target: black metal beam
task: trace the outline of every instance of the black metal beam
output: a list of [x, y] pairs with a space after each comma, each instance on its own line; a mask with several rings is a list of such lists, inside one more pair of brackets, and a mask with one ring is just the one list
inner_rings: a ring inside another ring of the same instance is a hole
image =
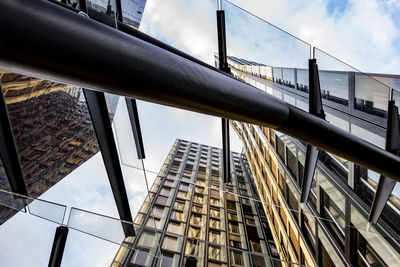
[[[133, 222], [128, 199], [125, 187], [117, 150], [110, 121], [104, 93], [100, 92], [83, 89], [89, 111], [102, 155], [105, 166], [108, 176], [110, 184], [119, 214], [121, 220], [129, 222]], [[134, 231], [133, 226], [122, 222], [123, 229], [126, 236], [134, 236]]]
[[[230, 74], [230, 69], [227, 60], [226, 41], [225, 18], [225, 14], [223, 10], [216, 10], [217, 20], [217, 28], [218, 40], [219, 62], [219, 69], [225, 73]], [[230, 166], [230, 148], [229, 123], [229, 119], [225, 118], [221, 118], [222, 130], [222, 136], [223, 158], [223, 179], [224, 183], [231, 183]]]
[[57, 267], [61, 266], [64, 250], [68, 234], [69, 229], [64, 226], [60, 226], [56, 228], [53, 244], [51, 252], [48, 266], [51, 267]]
[[20, 73], [100, 91], [121, 95], [210, 115], [217, 116], [273, 128], [317, 147], [394, 179], [400, 182], [400, 158], [337, 127], [321, 119], [217, 70], [201, 65], [141, 40], [91, 20], [46, 1], [14, 0], [1, 0], [0, 5], [0, 34], [2, 38], [0, 44], [0, 69]]
[[7, 108], [5, 101], [2, 87], [0, 81], [0, 156], [2, 160], [4, 167], [12, 192], [27, 196], [27, 191], [19, 159], [10, 121]]
[[[316, 63], [316, 59], [309, 59], [309, 113], [322, 119], [325, 119], [325, 114], [323, 109], [320, 86], [318, 67]], [[311, 188], [313, 178], [318, 159], [319, 149], [314, 146], [307, 144], [306, 148], [305, 163], [302, 183], [301, 188], [300, 203], [307, 203], [309, 195]]]
[[143, 159], [145, 158], [145, 154], [143, 141], [140, 124], [138, 113], [136, 99], [125, 97], [126, 102], [129, 116], [132, 130], [135, 143], [137, 152], [138, 159]]
[[[397, 182], [388, 177], [381, 175], [379, 181], [369, 215], [368, 222], [371, 223], [377, 223], [378, 220]], [[388, 106], [387, 128], [386, 135], [386, 150], [396, 155], [400, 155], [400, 127], [398, 109], [394, 101], [389, 101]]]

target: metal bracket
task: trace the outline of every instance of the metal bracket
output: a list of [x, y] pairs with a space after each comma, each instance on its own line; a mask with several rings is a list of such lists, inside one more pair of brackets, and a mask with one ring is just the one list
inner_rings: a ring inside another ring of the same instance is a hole
[[[368, 222], [369, 223], [368, 228], [370, 227], [371, 223], [376, 223], [381, 215], [385, 205], [389, 198], [397, 182], [388, 177], [381, 175], [379, 181], [369, 215]], [[400, 156], [400, 128], [399, 119], [398, 108], [392, 100], [388, 102], [388, 113], [387, 124], [386, 141], [386, 145], [385, 149], [390, 152], [396, 155]]]
[[[318, 117], [325, 119], [325, 114], [323, 110], [318, 69], [318, 67], [316, 63], [316, 59], [309, 59], [309, 113]], [[308, 199], [311, 188], [313, 178], [318, 159], [319, 149], [311, 145], [307, 144], [304, 169], [303, 178], [301, 189], [300, 203], [306, 203]]]

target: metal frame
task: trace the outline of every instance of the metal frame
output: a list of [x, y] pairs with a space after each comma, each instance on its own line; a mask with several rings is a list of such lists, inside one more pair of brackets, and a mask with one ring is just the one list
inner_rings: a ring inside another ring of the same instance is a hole
[[[322, 119], [325, 119], [325, 114], [323, 109], [321, 93], [319, 76], [318, 67], [316, 63], [316, 59], [310, 59], [309, 62], [309, 113]], [[306, 150], [304, 171], [303, 175], [303, 179], [301, 187], [300, 203], [306, 203], [308, 199], [311, 188], [313, 178], [318, 160], [319, 151], [320, 151], [317, 147], [307, 144]]]
[[[14, 0], [2, 0], [0, 4], [0, 35], [4, 37], [0, 45], [0, 68], [6, 70], [71, 84], [94, 90], [103, 91], [211, 115], [260, 125], [273, 128], [387, 176], [400, 181], [400, 158], [361, 139], [319, 118], [301, 110], [221, 72], [186, 59], [147, 42], [120, 32], [112, 28], [91, 20], [46, 1]], [[32, 23], [22, 25], [19, 21], [31, 21]], [[85, 45], [77, 47], [77, 43]]]
[[4, 167], [12, 192], [27, 196], [28, 195], [18, 154], [12, 130], [12, 128], [8, 113], [7, 107], [5, 101], [2, 87], [0, 81], [0, 156], [2, 160]]
[[[217, 20], [218, 43], [219, 59], [219, 69], [225, 73], [230, 74], [230, 69], [228, 65], [227, 59], [226, 44], [225, 16], [224, 10], [216, 10]], [[229, 124], [229, 119], [225, 118], [221, 118], [222, 130], [222, 135], [223, 157], [223, 177], [224, 183], [230, 183], [231, 179], [230, 170], [230, 147]]]

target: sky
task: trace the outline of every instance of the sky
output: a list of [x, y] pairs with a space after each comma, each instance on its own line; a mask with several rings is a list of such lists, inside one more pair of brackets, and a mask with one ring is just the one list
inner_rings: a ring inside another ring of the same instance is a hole
[[[233, 2], [303, 40], [299, 40], [288, 34], [224, 1], [223, 7], [226, 11], [226, 18], [228, 54], [271, 65], [293, 67], [306, 67], [310, 52], [310, 45], [335, 56], [362, 71], [400, 74], [400, 0], [381, 1], [375, 0], [308, 0], [298, 1], [288, 0], [270, 1], [234, 0]], [[213, 53], [217, 51], [217, 39], [215, 13], [216, 1], [206, 0], [148, 0], [146, 5], [140, 30], [149, 34], [214, 66]], [[146, 155], [145, 164], [150, 185], [155, 178], [154, 172], [158, 172], [176, 138], [180, 138], [221, 148], [221, 119], [209, 116], [144, 102], [138, 100], [138, 109], [142, 130]], [[41, 196], [40, 198], [67, 205], [67, 215], [70, 207], [77, 207], [114, 217], [118, 216], [101, 155], [97, 154]], [[0, 262], [6, 266], [43, 266], [47, 264], [56, 224], [20, 212], [0, 227]], [[132, 138], [123, 100], [118, 106], [114, 124], [114, 128], [123, 167], [124, 177], [132, 213], [136, 214], [142, 203], [147, 191], [143, 172], [128, 166], [141, 167], [141, 163], [135, 155], [135, 148]], [[108, 266], [118, 248], [117, 245], [71, 230], [68, 239], [62, 266]], [[319, 51], [315, 56], [322, 66], [327, 68], [333, 65], [347, 69], [342, 63]], [[231, 147], [233, 151], [241, 152], [240, 142], [231, 128]]]

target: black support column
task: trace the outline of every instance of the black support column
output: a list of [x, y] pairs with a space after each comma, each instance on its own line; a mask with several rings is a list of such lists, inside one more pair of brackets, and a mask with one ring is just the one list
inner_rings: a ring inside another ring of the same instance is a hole
[[51, 267], [57, 267], [61, 266], [64, 250], [68, 234], [69, 229], [67, 227], [63, 226], [58, 226], [60, 227], [57, 227], [54, 239], [48, 266]]
[[[377, 223], [378, 220], [397, 182], [388, 177], [381, 175], [379, 181], [369, 215], [368, 222], [368, 229], [372, 223]], [[394, 101], [389, 101], [388, 106], [387, 130], [386, 135], [386, 145], [385, 149], [390, 152], [396, 155], [400, 155], [400, 128], [398, 111], [398, 107], [396, 106]]]
[[18, 155], [17, 150], [7, 109], [3, 93], [3, 90], [0, 82], [0, 156], [3, 162], [4, 168], [11, 188], [12, 192], [27, 196], [27, 191]]
[[[112, 130], [105, 98], [104, 93], [100, 92], [83, 89], [88, 107], [92, 120], [94, 129], [96, 134], [109, 180], [116, 204], [119, 213], [120, 219], [129, 222], [133, 222], [122, 173], [117, 150]], [[135, 236], [133, 226], [126, 223], [122, 223], [123, 229], [126, 236]]]
[[134, 139], [136, 146], [137, 153], [138, 159], [143, 159], [145, 158], [145, 154], [143, 141], [141, 131], [140, 124], [137, 107], [136, 101], [135, 99], [126, 97], [125, 99], [126, 101], [129, 116]]
[[[316, 59], [310, 59], [309, 62], [309, 113], [325, 120], [325, 114], [323, 110], [321, 95], [318, 67], [316, 63]], [[301, 190], [300, 203], [307, 203], [309, 195], [311, 189], [312, 181], [317, 163], [319, 153], [319, 149], [307, 143], [306, 151], [304, 172]]]
[[[219, 69], [224, 72], [230, 74], [230, 69], [227, 62], [226, 42], [225, 19], [225, 14], [223, 10], [217, 10], [217, 19], [218, 37], [219, 65]], [[224, 183], [230, 183], [231, 179], [230, 172], [230, 150], [229, 127], [229, 119], [225, 118], [222, 118], [222, 134], [223, 156], [223, 177]]]

